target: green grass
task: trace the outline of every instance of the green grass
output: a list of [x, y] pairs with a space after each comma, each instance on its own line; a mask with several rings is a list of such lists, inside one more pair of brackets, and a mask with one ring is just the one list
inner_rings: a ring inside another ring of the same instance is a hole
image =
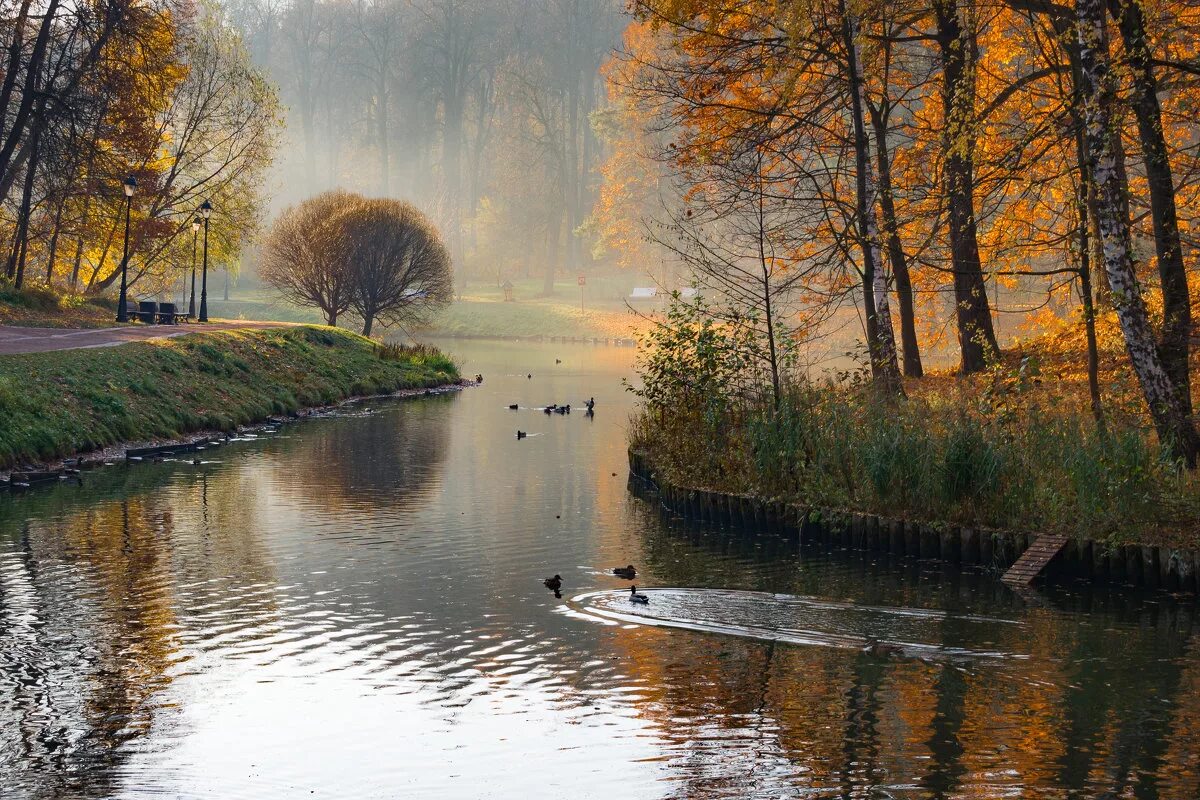
[[[463, 289], [462, 296], [434, 317], [425, 330], [430, 333], [451, 336], [510, 337], [563, 336], [606, 338], [629, 338], [645, 322], [628, 310], [623, 301], [629, 290], [611, 280], [590, 277], [581, 311], [579, 286], [574, 281], [557, 283], [553, 296], [543, 296], [541, 279], [517, 280], [514, 290], [515, 302], [505, 302], [502, 289], [491, 283], [472, 283]], [[284, 301], [271, 289], [236, 290], [231, 301], [209, 298], [210, 316], [221, 319], [270, 320], [319, 324], [323, 319], [315, 309], [297, 307]], [[348, 314], [339, 324], [353, 330], [357, 322]], [[652, 305], [639, 311], [653, 311]]]
[[320, 326], [306, 326], [287, 329], [213, 332], [114, 347], [60, 351], [0, 357], [0, 467], [44, 461], [125, 441], [166, 438], [205, 429], [223, 430], [301, 408], [324, 405], [349, 397], [446, 384], [458, 379], [457, 369], [449, 359], [431, 348], [388, 350], [383, 358], [373, 341], [342, 330]]
[[261, 320], [319, 324], [325, 323], [321, 314], [317, 309], [295, 306], [282, 300], [277, 293], [269, 289], [256, 289], [254, 290], [236, 290], [228, 301], [210, 295], [208, 300], [209, 316], [216, 319], [237, 320]]
[[429, 327], [430, 332], [453, 336], [488, 336], [511, 337], [560, 336], [598, 338], [631, 338], [639, 321], [637, 317], [626, 311], [614, 310], [580, 310], [578, 305], [573, 306], [561, 303], [482, 301], [466, 299], [453, 303], [433, 319]]
[[[574, 281], [557, 283], [553, 295], [545, 296], [541, 279], [522, 279], [514, 281], [513, 302], [505, 301], [503, 291], [493, 283], [472, 283], [462, 289], [461, 297], [431, 321], [431, 332], [454, 336], [491, 336], [514, 337], [553, 336], [611, 338], [631, 338], [645, 323], [624, 304], [629, 288], [615, 279], [591, 276], [583, 290], [583, 308], [580, 288]], [[641, 311], [652, 311], [655, 307], [649, 307]]]

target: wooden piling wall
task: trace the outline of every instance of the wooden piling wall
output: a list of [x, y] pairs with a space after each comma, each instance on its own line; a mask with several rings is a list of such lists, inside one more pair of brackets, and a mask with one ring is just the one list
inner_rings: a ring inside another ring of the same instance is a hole
[[[808, 543], [820, 543], [828, 547], [888, 553], [895, 555], [981, 567], [999, 573], [1006, 571], [1036, 538], [1036, 534], [949, 525], [800, 505], [699, 489], [678, 487], [665, 483], [644, 454], [631, 450], [628, 455], [631, 474], [655, 487], [665, 508], [686, 519], [779, 534]], [[1097, 540], [1071, 539], [1047, 571], [1074, 577], [1128, 584], [1149, 588], [1200, 594], [1200, 552], [1147, 545], [1112, 545]]]

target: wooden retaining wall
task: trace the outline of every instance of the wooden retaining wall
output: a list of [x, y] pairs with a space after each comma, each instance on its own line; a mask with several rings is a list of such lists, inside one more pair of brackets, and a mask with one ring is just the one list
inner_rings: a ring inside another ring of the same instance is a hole
[[[1007, 570], [1037, 537], [1033, 534], [912, 521], [834, 509], [813, 508], [764, 499], [675, 486], [664, 482], [643, 453], [629, 451], [630, 473], [654, 486], [666, 508], [688, 520], [745, 528], [757, 532], [767, 532], [825, 546], [891, 553], [897, 555], [979, 566], [1000, 574]], [[1200, 551], [1140, 545], [1112, 545], [1094, 540], [1072, 539], [1046, 570], [1050, 573], [1173, 591], [1200, 593]]]

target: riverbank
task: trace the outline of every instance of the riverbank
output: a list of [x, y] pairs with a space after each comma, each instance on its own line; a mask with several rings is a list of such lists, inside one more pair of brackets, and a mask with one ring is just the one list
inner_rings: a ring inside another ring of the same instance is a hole
[[[513, 301], [505, 301], [503, 290], [493, 285], [471, 284], [450, 305], [438, 312], [420, 332], [427, 335], [466, 338], [600, 340], [631, 340], [649, 324], [644, 315], [654, 312], [658, 307], [651, 305], [634, 313], [620, 299], [619, 289], [605, 286], [585, 286], [584, 304], [580, 306], [580, 288], [575, 284], [559, 283], [551, 296], [541, 295], [540, 283], [518, 282]], [[292, 306], [270, 289], [238, 290], [230, 301], [209, 297], [209, 308], [213, 315], [229, 319], [255, 319], [318, 324], [322, 318], [315, 309]], [[348, 318], [342, 323], [353, 330], [355, 322]]]
[[686, 320], [641, 358], [643, 408], [631, 426], [630, 446], [648, 457], [672, 485], [900, 519], [916, 523], [1048, 534], [1099, 542], [1107, 546], [1143, 545], [1200, 550], [1200, 475], [1165, 457], [1124, 354], [1120, 331], [1110, 313], [1098, 321], [1101, 421], [1094, 418], [1088, 385], [1083, 335], [1066, 322], [1036, 338], [1016, 343], [987, 371], [968, 376], [941, 369], [904, 382], [906, 399], [884, 399], [873, 390], [867, 370], [849, 371], [838, 382], [797, 379], [784, 385], [777, 402], [743, 373], [711, 329], [700, 331]]
[[1200, 477], [1163, 459], [1150, 431], [1113, 418], [1104, 429], [1069, 409], [1031, 402], [1016, 409], [1016, 397], [993, 407], [981, 398], [929, 392], [889, 404], [866, 392], [823, 386], [790, 388], [776, 409], [765, 403], [729, 408], [674, 406], [666, 413], [644, 412], [631, 427], [630, 446], [646, 455], [672, 485], [790, 502], [799, 505], [897, 517], [926, 523], [1056, 534], [1119, 545], [1142, 544], [1195, 548], [1200, 540]]
[[552, 298], [519, 302], [474, 298], [466, 298], [455, 302], [439, 313], [427, 329], [430, 334], [467, 338], [484, 337], [521, 338], [632, 339], [645, 322], [627, 309], [612, 308], [580, 309], [577, 301], [573, 305], [560, 298]]
[[[651, 492], [667, 513], [704, 524], [729, 526], [759, 534], [781, 535], [805, 545], [815, 544], [828, 549], [840, 549], [981, 568], [997, 575], [1005, 573], [1039, 538], [1039, 534], [906, 519], [893, 516], [810, 506], [791, 499], [776, 499], [674, 485], [644, 452], [629, 450], [631, 489], [641, 497]], [[1052, 574], [1200, 595], [1200, 549], [1143, 544], [1120, 544], [1079, 537], [1068, 540], [1047, 567]]]
[[379, 348], [373, 341], [343, 330], [318, 326], [300, 326], [280, 329], [221, 331], [105, 348], [11, 355], [0, 358], [0, 468], [29, 468], [75, 454], [102, 449], [116, 443], [172, 440], [201, 431], [225, 431], [307, 408], [326, 406], [348, 398], [443, 386], [459, 380], [454, 362], [432, 348]]

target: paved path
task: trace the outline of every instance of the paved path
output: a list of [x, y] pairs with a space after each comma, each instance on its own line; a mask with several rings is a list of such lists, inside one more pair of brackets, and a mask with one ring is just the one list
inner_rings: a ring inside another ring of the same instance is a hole
[[226, 322], [181, 324], [177, 326], [135, 325], [123, 327], [84, 329], [37, 328], [0, 325], [0, 355], [42, 352], [58, 350], [113, 346], [133, 342], [167, 338], [210, 331], [287, 327], [295, 323], [277, 322], [232, 321]]

